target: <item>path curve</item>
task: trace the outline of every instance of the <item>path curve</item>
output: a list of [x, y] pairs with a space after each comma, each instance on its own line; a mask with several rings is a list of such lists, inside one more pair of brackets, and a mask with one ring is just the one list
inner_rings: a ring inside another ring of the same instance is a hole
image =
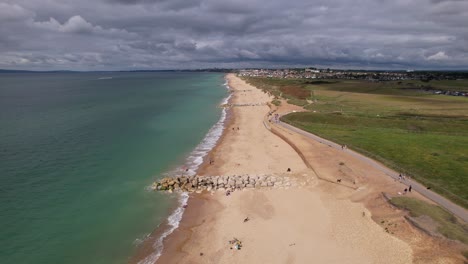
[[[428, 189], [423, 185], [411, 179], [407, 179], [401, 182], [407, 186], [411, 185], [414, 190], [431, 200], [452, 213], [464, 221], [468, 223], [468, 211], [464, 208], [456, 204], [442, 196]], [[346, 153], [362, 161], [383, 172], [387, 175], [394, 179], [398, 179], [399, 174], [393, 170], [374, 160], [361, 154], [349, 149], [345, 149]], [[331, 147], [341, 150], [341, 145], [320, 137], [316, 135], [293, 126], [282, 122], [276, 123], [286, 129], [287, 129], [297, 133], [314, 140], [320, 143], [325, 144]]]

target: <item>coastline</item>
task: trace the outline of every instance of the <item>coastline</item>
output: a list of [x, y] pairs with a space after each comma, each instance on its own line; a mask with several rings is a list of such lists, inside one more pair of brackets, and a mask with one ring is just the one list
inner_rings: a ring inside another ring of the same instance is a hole
[[[174, 241], [186, 241], [190, 236], [190, 228], [195, 224], [202, 214], [201, 211], [207, 211], [207, 204], [211, 204], [214, 202], [208, 202], [209, 197], [202, 194], [194, 194], [180, 193], [177, 204], [170, 209], [170, 213], [163, 223], [156, 227], [137, 248], [135, 254], [129, 259], [129, 263], [147, 264], [156, 263], [160, 263], [160, 259], [166, 251], [171, 251]], [[220, 118], [209, 130], [202, 141], [191, 152], [184, 163], [176, 168], [165, 173], [166, 176], [179, 175], [203, 175], [203, 172], [207, 170], [209, 163], [210, 155], [222, 141], [227, 127], [232, 123], [234, 118], [229, 108], [223, 108], [221, 114]], [[225, 74], [224, 78], [225, 82], [223, 85], [228, 90], [228, 94], [219, 105], [225, 105], [230, 104], [233, 100], [233, 95]], [[175, 218], [171, 223], [171, 218]]]
[[[156, 263], [303, 263], [307, 260], [314, 259], [321, 263], [436, 263], [442, 260], [448, 263], [457, 263], [450, 250], [452, 243], [443, 243], [423, 234], [402, 219], [403, 213], [387, 204], [381, 196], [382, 191], [395, 192], [402, 186], [384, 177], [375, 177], [379, 173], [353, 159], [347, 153], [334, 150], [323, 144], [315, 143], [271, 123], [273, 133], [263, 128], [263, 119], [269, 111], [286, 112], [299, 109], [286, 105], [278, 109], [265, 107], [234, 107], [230, 109], [223, 133], [215, 147], [209, 153], [197, 173], [201, 175], [211, 175], [256, 174], [263, 173], [286, 175], [299, 179], [307, 179], [308, 185], [299, 187], [268, 190], [261, 189], [236, 191], [229, 197], [220, 192], [212, 193], [190, 194], [187, 208], [177, 229], [164, 240], [164, 250]], [[271, 98], [232, 75], [228, 75], [229, 85], [233, 90], [230, 103], [248, 103], [247, 97], [262, 101]], [[241, 251], [229, 249], [228, 239], [239, 238], [245, 245]], [[344, 185], [329, 184], [342, 176]], [[206, 164], [210, 156], [216, 157], [214, 165]], [[360, 188], [342, 188], [353, 182]], [[381, 221], [395, 226], [385, 230]], [[293, 173], [285, 173], [287, 167], [292, 167]], [[241, 220], [246, 217], [251, 218], [247, 224]], [[283, 142], [283, 137], [288, 139], [288, 143]], [[306, 167], [305, 160], [312, 165]], [[444, 249], [447, 253], [439, 255]], [[241, 129], [237, 131], [238, 124]]]
[[[263, 119], [270, 109], [266, 107], [245, 107], [233, 108], [232, 114], [234, 118], [230, 124], [235, 129], [226, 129], [222, 139], [209, 155], [217, 155], [216, 166], [205, 166], [199, 174], [212, 175], [255, 173], [284, 173], [289, 165], [293, 170], [292, 177], [310, 177], [312, 182], [311, 187], [292, 190], [252, 190], [236, 191], [227, 199], [223, 193], [195, 195], [202, 198], [206, 203], [187, 208], [200, 213], [184, 216], [181, 222], [182, 227], [165, 241], [165, 249], [157, 263], [188, 263], [200, 261], [211, 263], [259, 262], [282, 263], [300, 259], [311, 259], [309, 247], [319, 248], [312, 251], [314, 256], [325, 262], [343, 262], [353, 258], [353, 263], [368, 263], [381, 257], [364, 253], [370, 248], [358, 250], [346, 243], [336, 242], [357, 234], [334, 228], [344, 223], [332, 223], [343, 216], [331, 215], [331, 209], [338, 208], [333, 213], [350, 212], [348, 208], [355, 206], [360, 215], [364, 207], [350, 203], [330, 203], [325, 206], [322, 201], [324, 193], [319, 194], [316, 188], [319, 184], [313, 171], [307, 168], [299, 154], [280, 138], [263, 128]], [[384, 255], [383, 248], [393, 248], [401, 253], [399, 257], [385, 256], [393, 263], [407, 263], [411, 256], [411, 250], [397, 239], [381, 233], [380, 227], [371, 221], [365, 221], [357, 230], [371, 234], [376, 233], [383, 236], [379, 242], [384, 243], [377, 252]], [[226, 241], [233, 237], [243, 240], [247, 247], [238, 252], [230, 250]], [[233, 103], [247, 103], [246, 96], [253, 96], [244, 92], [234, 92]], [[262, 142], [248, 151], [247, 157], [242, 157], [244, 150], [255, 142]], [[269, 100], [270, 98], [257, 90], [257, 100]], [[238, 135], [236, 126], [240, 124], [242, 130], [249, 129], [246, 135]], [[251, 225], [247, 227], [241, 222], [246, 216], [252, 218]], [[347, 253], [337, 257], [333, 252], [337, 248]], [[313, 234], [316, 238], [311, 241], [304, 233]], [[244, 90], [245, 86], [237, 87], [232, 83], [233, 89]], [[364, 243], [355, 239], [346, 242]], [[253, 131], [259, 131], [259, 136], [255, 138]], [[289, 230], [286, 235], [280, 230]], [[311, 211], [303, 211], [304, 206]], [[324, 218], [316, 218], [317, 213]], [[291, 209], [290, 203], [296, 204]], [[327, 228], [330, 233], [323, 233]], [[299, 227], [291, 229], [291, 225]], [[300, 217], [290, 217], [296, 214]], [[252, 233], [258, 236], [251, 237]], [[361, 220], [355, 217], [355, 221]]]
[[[186, 243], [193, 240], [194, 228], [198, 227], [203, 224], [208, 225], [216, 219], [208, 217], [224, 207], [210, 194], [204, 193], [192, 193], [189, 197], [185, 211], [179, 224], [178, 228], [163, 240], [164, 248], [157, 260], [153, 263], [177, 263], [187, 255], [183, 249]], [[200, 176], [209, 175], [219, 175], [219, 166], [222, 166], [222, 161], [214, 158], [214, 154], [222, 146], [227, 134], [227, 128], [231, 127], [236, 122], [236, 117], [233, 113], [232, 108], [225, 108], [226, 114], [224, 123], [223, 132], [220, 136], [216, 144], [204, 157], [203, 161], [197, 169], [196, 174]], [[232, 89], [229, 81], [225, 75], [226, 85], [230, 93], [223, 104], [233, 104], [236, 100], [236, 96]], [[214, 164], [210, 164], [209, 160], [214, 160]], [[141, 263], [132, 261], [131, 263]]]

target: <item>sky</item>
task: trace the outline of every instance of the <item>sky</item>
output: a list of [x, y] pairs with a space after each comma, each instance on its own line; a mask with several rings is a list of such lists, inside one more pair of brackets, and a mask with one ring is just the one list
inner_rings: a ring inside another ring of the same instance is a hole
[[353, 69], [468, 69], [468, 0], [271, 0], [267, 1], [253, 0], [0, 0], [0, 68], [30, 70], [135, 70], [156, 69], [241, 68], [253, 67], [268, 68], [308, 66]]

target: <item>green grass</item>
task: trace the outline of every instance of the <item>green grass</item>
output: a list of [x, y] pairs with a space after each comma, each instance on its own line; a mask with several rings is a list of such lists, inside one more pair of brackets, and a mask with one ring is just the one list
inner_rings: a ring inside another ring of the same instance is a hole
[[364, 93], [389, 94], [398, 94], [417, 95], [423, 94], [419, 89], [423, 88], [438, 89], [448, 91], [468, 91], [468, 79], [458, 80], [445, 80], [425, 82], [418, 80], [389, 81], [381, 82], [373, 82], [361, 80], [348, 80], [322, 79], [318, 80], [306, 79], [285, 79], [271, 78], [249, 77], [244, 77], [245, 80], [255, 86], [262, 89], [272, 90], [279, 89], [280, 86], [291, 85], [302, 87], [308, 89], [320, 89], [340, 91], [348, 91]]
[[281, 119], [293, 125], [339, 143], [348, 145], [349, 147], [378, 160], [398, 171], [404, 172], [420, 182], [468, 209], [468, 193], [467, 189], [468, 183], [468, 119], [456, 120], [440, 118], [428, 118], [372, 117], [347, 115], [338, 113], [334, 114], [310, 113], [291, 113]]
[[273, 104], [277, 106], [280, 106], [281, 105], [281, 101], [280, 100], [276, 100], [276, 99], [272, 101], [272, 105]]
[[407, 81], [403, 81], [402, 85], [410, 84], [416, 86], [420, 85], [425, 86], [431, 86], [429, 87], [450, 91], [468, 91], [468, 80], [464, 79], [460, 80], [435, 80], [428, 82], [424, 82], [417, 80]]
[[[247, 81], [273, 94], [279, 92], [282, 87], [295, 87], [290, 91], [296, 91], [300, 88], [309, 91], [311, 95], [310, 104], [305, 100], [293, 98], [291, 94], [283, 96], [290, 103], [302, 106], [311, 112], [289, 114], [281, 118], [286, 122], [341, 144], [345, 144], [366, 155], [372, 157], [397, 170], [410, 175], [417, 180], [462, 206], [468, 209], [468, 98], [429, 94], [416, 90], [401, 88], [406, 86], [427, 84], [420, 81], [386, 82], [375, 82], [348, 80], [319, 80], [297, 79], [248, 78]], [[456, 87], [461, 86], [468, 80], [454, 81], [434, 81], [428, 84]]]
[[428, 216], [434, 220], [438, 224], [437, 231], [441, 234], [450, 239], [458, 240], [468, 245], [468, 226], [459, 222], [453, 215], [445, 210], [438, 206], [429, 204], [420, 200], [415, 199], [406, 197], [396, 197], [392, 198], [390, 202], [394, 205], [398, 207], [409, 211], [411, 217], [418, 217], [424, 215]]
[[304, 106], [308, 105], [308, 104], [307, 100], [299, 99], [291, 98], [293, 99], [289, 99], [288, 98], [287, 103], [296, 105], [300, 106]]

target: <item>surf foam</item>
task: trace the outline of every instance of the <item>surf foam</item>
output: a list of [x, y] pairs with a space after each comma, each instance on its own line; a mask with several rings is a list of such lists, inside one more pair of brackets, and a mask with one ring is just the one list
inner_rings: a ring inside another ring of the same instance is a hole
[[162, 253], [163, 247], [163, 242], [165, 238], [169, 235], [178, 227], [183, 215], [189, 197], [188, 193], [182, 193], [179, 197], [179, 206], [174, 211], [167, 219], [168, 224], [169, 228], [164, 232], [162, 234], [156, 241], [153, 246], [156, 251], [144, 259], [138, 262], [138, 264], [151, 264], [155, 263]]
[[[185, 164], [166, 174], [167, 176], [175, 175], [187, 175], [191, 176], [196, 174], [196, 172], [199, 167], [203, 162], [204, 157], [215, 147], [222, 134], [224, 130], [224, 126], [227, 114], [226, 108], [222, 108], [221, 116], [217, 123], [212, 126], [204, 138], [197, 146], [189, 155], [186, 159]], [[231, 97], [231, 93], [221, 102], [221, 105], [226, 105]], [[226, 88], [226, 89], [230, 90], [230, 88], [227, 81], [223, 84]]]
[[[225, 127], [225, 123], [227, 112], [225, 108], [222, 108], [221, 116], [217, 123], [212, 126], [204, 138], [189, 155], [186, 160], [184, 166], [181, 166], [171, 172], [167, 173], [167, 175], [195, 175], [197, 170], [202, 163], [205, 156], [215, 147], [223, 132]], [[154, 264], [162, 254], [163, 248], [163, 240], [169, 235], [178, 227], [183, 215], [189, 197], [188, 193], [182, 193], [179, 197], [179, 205], [167, 219], [169, 227], [157, 240], [153, 246], [155, 250], [152, 254], [137, 263], [139, 264]], [[230, 93], [226, 98], [224, 98], [221, 104], [223, 105], [228, 103], [231, 97]], [[230, 89], [227, 79], [224, 85], [228, 91]]]

